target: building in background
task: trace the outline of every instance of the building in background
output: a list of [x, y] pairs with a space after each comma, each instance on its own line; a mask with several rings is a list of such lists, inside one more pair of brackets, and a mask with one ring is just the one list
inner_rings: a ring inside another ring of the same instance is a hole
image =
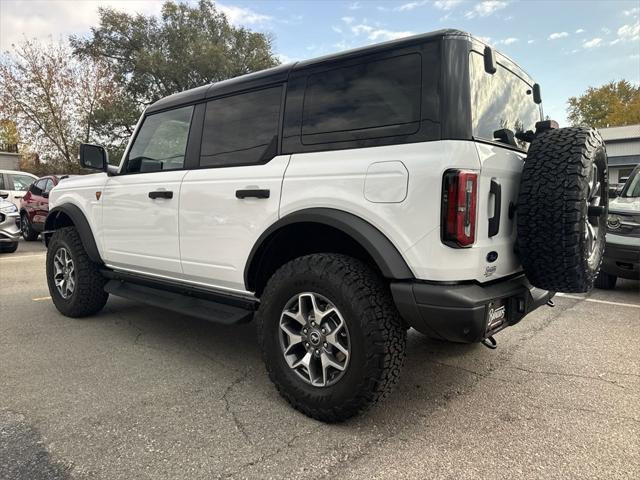
[[18, 170], [18, 167], [21, 156], [18, 152], [18, 144], [4, 144], [0, 143], [0, 169], [5, 170]]
[[623, 184], [631, 173], [634, 167], [640, 163], [640, 124], [625, 126], [604, 128], [600, 128], [599, 131], [604, 139], [608, 156], [609, 172], [609, 183], [612, 188], [617, 184]]

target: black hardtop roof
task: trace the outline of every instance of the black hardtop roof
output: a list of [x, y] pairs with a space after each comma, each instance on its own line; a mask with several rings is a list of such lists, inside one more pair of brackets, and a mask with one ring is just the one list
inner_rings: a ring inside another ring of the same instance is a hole
[[461, 30], [453, 29], [443, 29], [427, 33], [407, 37], [336, 53], [316, 58], [278, 66], [188, 90], [168, 96], [159, 100], [148, 107], [145, 113], [150, 113], [170, 108], [199, 102], [205, 99], [226, 95], [237, 91], [246, 90], [286, 81], [292, 70], [297, 70], [327, 62], [332, 61], [382, 52], [393, 49], [418, 44], [448, 36], [465, 36], [471, 38], [470, 34]]

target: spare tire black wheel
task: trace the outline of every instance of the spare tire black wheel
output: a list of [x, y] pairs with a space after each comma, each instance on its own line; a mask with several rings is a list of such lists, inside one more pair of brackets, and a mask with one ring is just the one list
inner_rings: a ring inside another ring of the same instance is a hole
[[517, 205], [517, 243], [518, 255], [528, 279], [534, 286], [556, 292], [585, 292], [591, 289], [600, 269], [605, 243], [606, 220], [608, 209], [608, 178], [606, 150], [601, 136], [596, 130], [578, 127], [549, 130], [537, 135], [530, 145], [524, 165]]

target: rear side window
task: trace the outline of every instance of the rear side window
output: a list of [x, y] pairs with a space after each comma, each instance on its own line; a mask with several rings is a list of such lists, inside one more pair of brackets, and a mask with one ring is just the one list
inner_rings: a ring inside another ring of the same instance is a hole
[[183, 169], [186, 147], [188, 138], [193, 107], [188, 106], [148, 116], [144, 121], [129, 152], [126, 169], [127, 173], [140, 173], [179, 169]]
[[270, 88], [213, 100], [207, 103], [202, 138], [200, 167], [216, 167], [259, 164], [275, 156], [277, 148], [277, 139], [282, 93], [282, 86]]
[[33, 194], [38, 195], [42, 195], [45, 189], [47, 181], [47, 179], [41, 179], [31, 185], [30, 190]]
[[421, 56], [417, 54], [410, 54], [392, 58], [379, 60], [317, 73], [308, 77], [304, 98], [302, 128], [302, 143], [307, 144], [356, 140], [394, 135], [405, 135], [414, 133], [420, 128], [421, 88]]
[[53, 183], [54, 182], [50, 179], [48, 179], [46, 183], [46, 188], [45, 186], [44, 192], [47, 193], [51, 191], [54, 186]]

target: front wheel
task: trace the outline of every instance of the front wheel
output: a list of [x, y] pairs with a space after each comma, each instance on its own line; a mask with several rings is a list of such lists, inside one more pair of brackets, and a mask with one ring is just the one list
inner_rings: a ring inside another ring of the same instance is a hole
[[104, 291], [106, 279], [102, 276], [96, 263], [92, 262], [85, 250], [79, 235], [74, 227], [66, 227], [55, 231], [49, 243], [46, 262], [47, 283], [54, 304], [60, 313], [69, 317], [84, 317], [98, 312], [105, 306], [109, 294]]
[[398, 381], [405, 354], [406, 332], [388, 289], [382, 278], [364, 263], [344, 255], [328, 254], [315, 254], [296, 259], [282, 266], [269, 281], [261, 299], [261, 305], [256, 317], [258, 335], [269, 376], [283, 397], [294, 407], [310, 417], [327, 422], [343, 421], [362, 412], [389, 394]]

